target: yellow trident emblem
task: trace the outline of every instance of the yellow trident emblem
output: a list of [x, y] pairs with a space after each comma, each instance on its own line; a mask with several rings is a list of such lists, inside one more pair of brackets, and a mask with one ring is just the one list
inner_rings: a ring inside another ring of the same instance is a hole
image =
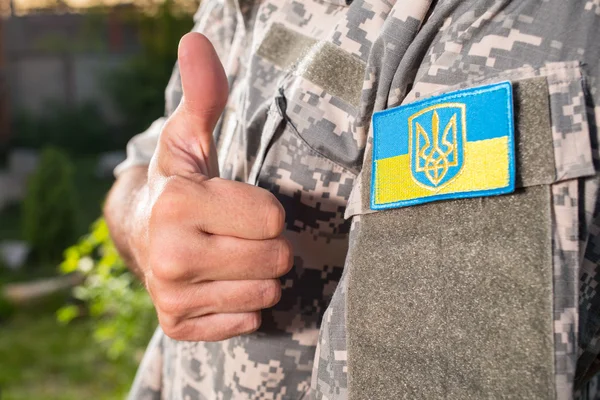
[[[419, 185], [431, 190], [435, 190], [443, 186], [457, 176], [461, 169], [464, 162], [464, 144], [466, 140], [465, 105], [460, 103], [447, 103], [429, 107], [415, 114], [409, 118], [409, 134], [412, 176]], [[441, 121], [445, 122], [443, 130], [440, 129]]]

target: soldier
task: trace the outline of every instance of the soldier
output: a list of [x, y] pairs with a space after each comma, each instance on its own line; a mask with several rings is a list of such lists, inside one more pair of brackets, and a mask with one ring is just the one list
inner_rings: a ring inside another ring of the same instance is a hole
[[150, 344], [130, 394], [131, 399], [575, 399], [598, 399], [593, 378], [599, 367], [600, 297], [597, 291], [600, 230], [598, 127], [600, 123], [600, 2], [596, 0], [389, 0], [295, 0], [235, 1], [202, 0], [194, 31], [181, 40], [178, 65], [166, 92], [166, 115], [129, 143], [127, 161], [116, 169], [117, 179], [104, 210], [116, 244], [128, 264], [144, 280], [155, 305], [161, 325]]

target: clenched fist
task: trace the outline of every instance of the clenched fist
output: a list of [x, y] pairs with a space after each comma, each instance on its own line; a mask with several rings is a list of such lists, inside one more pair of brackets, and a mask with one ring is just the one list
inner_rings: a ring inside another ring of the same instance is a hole
[[[160, 323], [166, 335], [178, 340], [197, 341], [216, 341], [255, 331], [260, 325], [260, 310], [274, 305], [280, 300], [281, 290], [278, 278], [288, 272], [292, 265], [292, 252], [289, 242], [281, 236], [285, 217], [283, 207], [270, 192], [248, 184], [220, 179], [212, 132], [227, 100], [228, 86], [225, 74], [215, 51], [209, 41], [202, 34], [192, 33], [182, 38], [179, 49], [179, 64], [184, 95], [180, 106], [164, 126], [157, 148], [147, 173], [147, 181], [138, 187], [137, 195], [128, 208], [118, 200], [121, 196], [111, 192], [106, 208], [107, 219], [119, 248], [140, 271], [155, 305]], [[130, 215], [112, 210], [120, 208], [130, 210]], [[117, 182], [112, 192], [123, 191]], [[131, 219], [127, 226], [120, 219]]]

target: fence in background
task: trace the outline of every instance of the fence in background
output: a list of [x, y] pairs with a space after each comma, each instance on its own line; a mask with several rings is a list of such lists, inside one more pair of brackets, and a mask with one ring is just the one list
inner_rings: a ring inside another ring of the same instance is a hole
[[126, 8], [117, 6], [109, 15], [69, 14], [35, 14], [5, 19], [3, 23], [3, 41], [4, 79], [6, 84], [8, 108], [13, 112], [23, 110], [35, 115], [43, 112], [46, 105], [50, 102], [74, 106], [91, 101], [97, 104], [108, 121], [118, 122], [121, 117], [114, 108], [102, 89], [102, 81], [108, 72], [120, 66], [139, 50], [139, 44], [136, 32], [125, 23], [123, 18]]

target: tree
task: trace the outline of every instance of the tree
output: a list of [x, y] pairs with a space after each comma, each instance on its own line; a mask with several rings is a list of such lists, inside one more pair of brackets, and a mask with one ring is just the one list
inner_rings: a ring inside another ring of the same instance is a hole
[[152, 8], [145, 8], [146, 12], [142, 12], [138, 9], [130, 15], [131, 21], [137, 28], [143, 50], [121, 69], [111, 73], [106, 82], [109, 93], [116, 107], [123, 115], [127, 116], [124, 131], [133, 134], [138, 133], [144, 130], [157, 118], [164, 114], [164, 89], [167, 84], [177, 57], [177, 49], [180, 38], [192, 28], [193, 22], [188, 8], [182, 9], [175, 0], [168, 0]]
[[35, 173], [30, 179], [25, 200], [23, 204], [23, 229], [24, 237], [31, 247], [34, 259], [42, 263], [54, 262], [59, 260], [63, 249], [75, 239], [76, 219], [76, 193], [73, 180], [73, 166], [67, 155], [61, 151], [53, 148], [48, 148], [43, 151], [39, 165]]

